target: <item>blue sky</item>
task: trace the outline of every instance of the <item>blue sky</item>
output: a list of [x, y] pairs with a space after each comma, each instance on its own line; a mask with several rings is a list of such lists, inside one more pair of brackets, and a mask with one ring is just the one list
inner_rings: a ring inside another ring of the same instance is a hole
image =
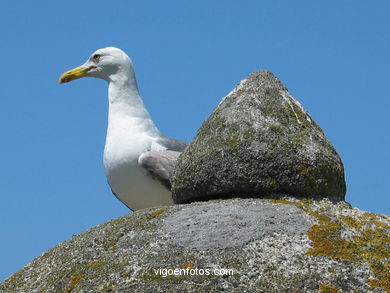
[[51, 247], [93, 226], [130, 212], [111, 194], [105, 178], [102, 161], [107, 115], [107, 83], [96, 79], [82, 79], [61, 86], [57, 82], [59, 75], [65, 71], [83, 63], [94, 50], [107, 46], [116, 46], [127, 52], [133, 60], [142, 97], [155, 122], [165, 135], [188, 141], [193, 138], [197, 130], [218, 103], [242, 79], [258, 69], [268, 69], [278, 76], [322, 128], [344, 161], [348, 192], [346, 201], [361, 209], [389, 215], [390, 206], [388, 182], [390, 105], [389, 74], [390, 30], [388, 13], [390, 9], [390, 1], [204, 1], [69, 1], [3, 1], [0, 8], [1, 42], [0, 132], [2, 136], [0, 147], [0, 187], [1, 193], [0, 218], [0, 282]]

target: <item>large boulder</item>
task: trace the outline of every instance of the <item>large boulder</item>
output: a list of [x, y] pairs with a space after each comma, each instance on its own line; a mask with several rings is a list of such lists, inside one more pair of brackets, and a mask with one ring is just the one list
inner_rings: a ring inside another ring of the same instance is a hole
[[199, 130], [196, 137], [180, 157], [176, 166], [172, 182], [173, 199], [177, 204], [213, 198], [225, 198], [241, 196], [258, 197], [270, 197], [282, 194], [310, 198], [329, 198], [335, 200], [343, 200], [346, 192], [343, 164], [336, 151], [329, 142], [321, 129], [305, 110], [298, 101], [293, 98], [279, 80], [270, 71], [259, 71], [250, 75], [239, 84], [229, 95], [225, 97]]
[[[390, 292], [389, 269], [390, 217], [361, 211], [341, 202], [334, 204], [327, 200], [315, 201], [286, 198], [281, 200], [251, 199], [235, 199], [204, 202], [141, 210], [129, 215], [92, 228], [54, 247], [27, 265], [0, 285], [0, 292], [14, 293], [61, 292], [140, 292], [276, 292]], [[175, 268], [180, 275], [173, 275]]]

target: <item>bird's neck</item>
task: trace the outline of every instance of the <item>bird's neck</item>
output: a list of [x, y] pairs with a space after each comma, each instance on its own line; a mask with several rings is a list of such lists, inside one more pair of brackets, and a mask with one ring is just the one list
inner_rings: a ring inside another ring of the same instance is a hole
[[137, 84], [133, 70], [130, 72], [126, 72], [122, 74], [117, 74], [110, 79], [108, 91], [109, 101], [108, 126], [107, 135], [112, 134], [117, 135], [135, 137], [139, 134], [147, 133], [150, 136], [156, 136], [160, 133], [152, 120], [139, 95]]

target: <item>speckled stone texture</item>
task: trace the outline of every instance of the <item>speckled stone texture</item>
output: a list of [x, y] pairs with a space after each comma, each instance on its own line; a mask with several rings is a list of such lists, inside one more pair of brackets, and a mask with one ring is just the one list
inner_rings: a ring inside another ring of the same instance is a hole
[[191, 207], [180, 211], [169, 217], [164, 222], [164, 228], [172, 237], [172, 241], [176, 244], [189, 248], [206, 250], [215, 249], [222, 249], [236, 247], [242, 247], [243, 243], [248, 243], [255, 239], [260, 239], [275, 233], [279, 233], [293, 236], [307, 233], [310, 227], [309, 223], [304, 216], [304, 212], [295, 206], [287, 205], [278, 205], [267, 203], [259, 205], [255, 205], [250, 201], [246, 201], [238, 205], [233, 205], [228, 202], [222, 202], [211, 205], [203, 205]]
[[180, 157], [176, 166], [172, 182], [173, 199], [177, 204], [213, 198], [226, 198], [244, 196], [265, 198], [276, 194], [287, 194], [298, 197], [322, 198], [326, 197], [335, 200], [343, 200], [346, 192], [343, 164], [338, 154], [326, 138], [321, 129], [298, 102], [289, 93], [279, 80], [270, 71], [257, 71], [246, 78], [223, 100], [201, 127], [196, 137]]
[[[286, 198], [277, 200], [257, 199], [240, 199], [218, 200], [142, 210], [97, 226], [71, 238], [48, 251], [23, 268], [0, 285], [0, 292], [12, 293], [63, 292], [81, 293], [92, 292], [197, 292], [231, 292], [236, 293], [269, 292], [344, 292], [367, 293], [390, 292], [389, 265], [390, 217], [364, 212], [350, 206], [344, 202], [333, 203], [327, 200], [314, 201]], [[233, 275], [187, 275], [162, 277], [154, 272], [159, 270], [180, 268], [194, 270], [233, 269]]]

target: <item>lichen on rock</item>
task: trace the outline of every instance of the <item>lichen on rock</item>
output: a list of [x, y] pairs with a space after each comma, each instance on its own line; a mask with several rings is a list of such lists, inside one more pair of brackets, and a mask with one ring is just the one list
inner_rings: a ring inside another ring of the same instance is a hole
[[298, 101], [293, 98], [279, 80], [269, 71], [258, 71], [245, 78], [228, 96], [224, 98], [215, 110], [203, 124], [194, 140], [180, 157], [174, 172], [172, 185], [173, 197], [176, 203], [182, 203], [211, 198], [225, 198], [241, 196], [264, 197], [281, 194], [304, 197], [321, 198], [327, 197], [336, 200], [343, 200], [346, 192], [343, 165], [341, 159], [320, 128]]
[[[66, 292], [78, 293], [85, 292], [234, 292], [337, 292], [378, 293], [389, 292], [389, 252], [390, 216], [371, 214], [351, 207], [344, 202], [333, 203], [327, 200], [315, 201], [284, 198], [279, 200], [259, 199], [241, 199], [219, 200], [140, 210], [132, 214], [97, 226], [69, 239], [43, 254], [0, 285], [0, 291], [9, 293]], [[157, 269], [187, 269], [232, 269], [233, 275], [168, 275], [156, 274]]]

